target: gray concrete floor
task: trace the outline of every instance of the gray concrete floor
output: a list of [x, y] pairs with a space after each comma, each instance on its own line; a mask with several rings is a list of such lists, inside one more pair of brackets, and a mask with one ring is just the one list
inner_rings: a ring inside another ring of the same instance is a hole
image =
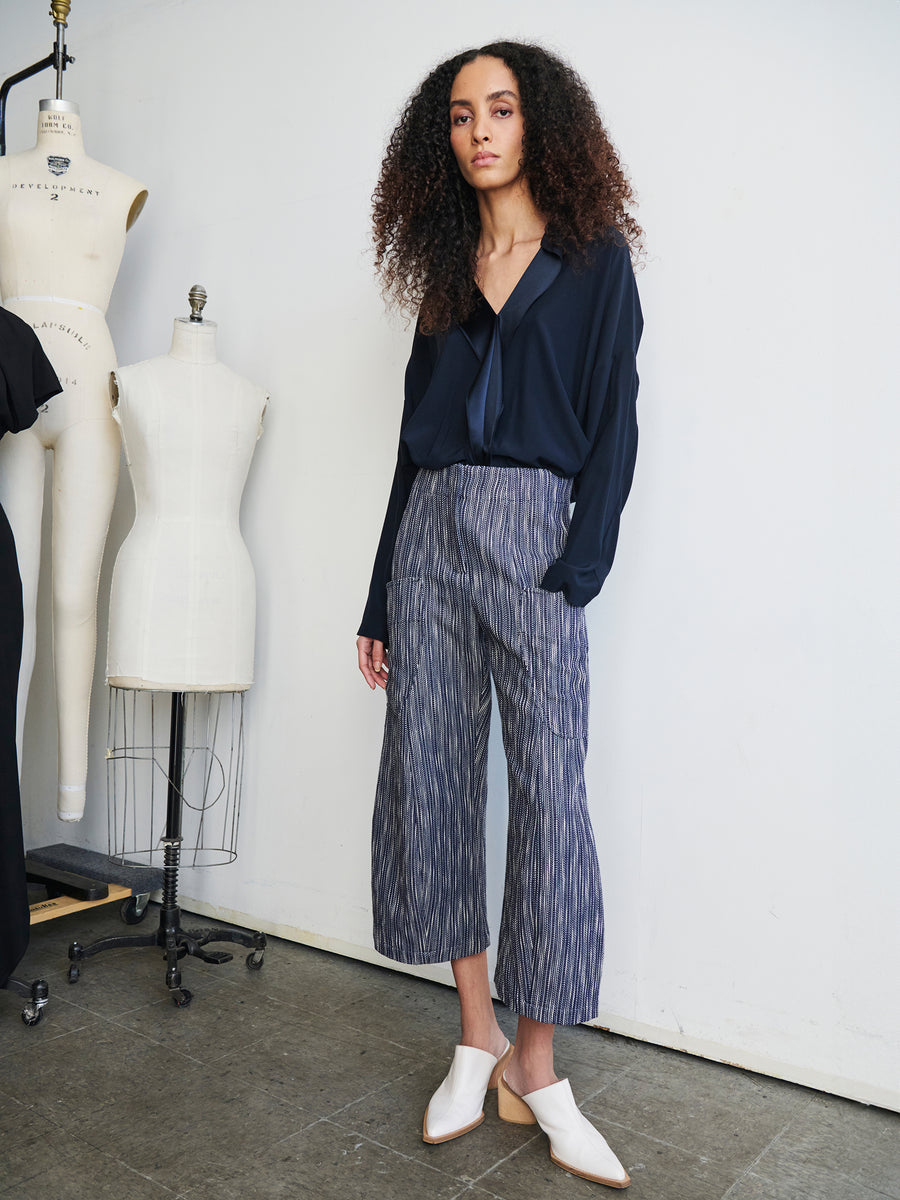
[[[437, 1147], [421, 1142], [422, 1112], [449, 1061], [458, 1033], [455, 993], [447, 988], [272, 938], [262, 972], [248, 972], [240, 947], [233, 962], [217, 968], [186, 959], [183, 980], [196, 996], [190, 1008], [177, 1011], [166, 995], [160, 950], [116, 950], [87, 961], [80, 981], [69, 987], [65, 977], [67, 943], [126, 931], [114, 904], [35, 927], [29, 953], [17, 975], [48, 978], [52, 996], [41, 1024], [27, 1029], [19, 1019], [23, 1001], [0, 991], [0, 1196], [49, 1200], [276, 1200], [309, 1197], [318, 1200], [535, 1200], [626, 1195], [635, 1200], [900, 1200], [900, 1115], [584, 1027], [557, 1030], [557, 1068], [623, 1161], [634, 1182], [625, 1194], [567, 1175], [550, 1162], [543, 1133], [499, 1121], [494, 1093], [489, 1094], [484, 1124], [466, 1136]], [[512, 1035], [515, 1020], [498, 1005], [500, 1023]]]

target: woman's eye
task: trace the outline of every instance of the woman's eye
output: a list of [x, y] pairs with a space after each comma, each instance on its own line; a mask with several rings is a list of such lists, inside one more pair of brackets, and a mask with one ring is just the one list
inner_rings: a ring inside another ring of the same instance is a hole
[[470, 114], [460, 113], [452, 118], [452, 125], [462, 125], [466, 123], [471, 119]]
[[504, 109], [495, 110], [495, 115], [502, 116], [511, 116], [513, 111], [505, 107]]

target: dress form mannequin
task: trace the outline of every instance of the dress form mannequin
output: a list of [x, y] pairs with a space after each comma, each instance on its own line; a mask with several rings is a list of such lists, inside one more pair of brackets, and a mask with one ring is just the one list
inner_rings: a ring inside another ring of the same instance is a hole
[[199, 317], [206, 294], [196, 287], [191, 294], [195, 317], [175, 319], [170, 354], [118, 370], [112, 378], [114, 415], [120, 426], [135, 493], [136, 519], [117, 556], [111, 586], [107, 682], [114, 687], [171, 691], [238, 692], [252, 684], [255, 628], [255, 575], [238, 523], [241, 496], [268, 398], [264, 390], [240, 377], [216, 359], [216, 324]]
[[[69, 981], [78, 979], [83, 961], [112, 947], [165, 946], [169, 995], [179, 1008], [191, 1002], [191, 992], [182, 987], [180, 961], [187, 954], [216, 965], [229, 959], [231, 954], [205, 951], [207, 943], [226, 941], [252, 948], [247, 967], [261, 968], [267, 936], [234, 929], [184, 930], [178, 901], [178, 870], [186, 831], [195, 853], [221, 852], [232, 862], [235, 842], [207, 842], [205, 834], [219, 812], [235, 838], [243, 762], [242, 692], [252, 684], [255, 625], [255, 577], [239, 528], [239, 502], [269, 396], [216, 360], [216, 324], [201, 318], [207, 293], [197, 285], [190, 292], [192, 318], [175, 320], [170, 354], [114, 371], [110, 379], [114, 416], [120, 426], [135, 495], [135, 521], [116, 558], [110, 597], [107, 681], [110, 686], [110, 824], [117, 852], [130, 859], [127, 844], [141, 856], [163, 849], [164, 880], [158, 932], [102, 939], [86, 947], [75, 941], [69, 948]], [[171, 692], [167, 765], [159, 755], [154, 710], [158, 692]], [[165, 830], [156, 824], [153, 783], [160, 776], [166, 780]], [[149, 787], [136, 786], [135, 763], [149, 769]], [[196, 764], [197, 788], [185, 784], [188, 760]], [[137, 849], [132, 842], [138, 828], [150, 830], [148, 842]], [[116, 780], [123, 769], [125, 786], [117, 804]], [[230, 702], [232, 719], [218, 720], [226, 702]], [[189, 831], [183, 825], [185, 809], [189, 811]]]
[[78, 106], [67, 100], [41, 100], [36, 143], [32, 150], [0, 159], [0, 294], [4, 306], [32, 324], [65, 389], [27, 431], [5, 437], [0, 447], [0, 499], [14, 532], [23, 586], [25, 626], [18, 709], [18, 739], [20, 763], [26, 702], [35, 657], [36, 635], [35, 612], [39, 569], [45, 450], [53, 450], [52, 572], [53, 644], [59, 732], [58, 813], [62, 820], [79, 820], [84, 811], [89, 707], [96, 645], [96, 610], [99, 573], [118, 477], [119, 437], [109, 407], [107, 380], [116, 358], [104, 315], [122, 256], [126, 231], [138, 217], [148, 194], [137, 181], [85, 156]]

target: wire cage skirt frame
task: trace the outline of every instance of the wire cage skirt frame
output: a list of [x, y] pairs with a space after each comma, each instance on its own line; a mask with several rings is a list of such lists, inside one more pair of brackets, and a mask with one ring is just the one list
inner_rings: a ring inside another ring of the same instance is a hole
[[236, 859], [243, 776], [244, 732], [243, 692], [204, 692], [176, 693], [184, 696], [184, 741], [180, 781], [170, 778], [171, 720], [171, 693], [110, 687], [107, 751], [107, 774], [109, 858], [120, 864], [158, 865], [164, 861], [169, 788], [178, 789], [182, 808], [181, 866], [211, 866], [229, 864]]
[[233, 942], [252, 949], [245, 962], [251, 970], [262, 968], [267, 935], [231, 928], [182, 929], [178, 898], [178, 874], [183, 851], [190, 866], [224, 865], [236, 859], [244, 758], [243, 692], [166, 692], [110, 687], [107, 761], [108, 779], [109, 858], [122, 865], [150, 866], [163, 859], [163, 895], [157, 932], [105, 938], [84, 947], [76, 941], [69, 946], [69, 983], [79, 980], [83, 960], [112, 947], [162, 946], [166, 953], [166, 984], [175, 1006], [186, 1007], [194, 997], [182, 984], [179, 961], [188, 954], [216, 966], [231, 960], [231, 953], [203, 949], [210, 942]]

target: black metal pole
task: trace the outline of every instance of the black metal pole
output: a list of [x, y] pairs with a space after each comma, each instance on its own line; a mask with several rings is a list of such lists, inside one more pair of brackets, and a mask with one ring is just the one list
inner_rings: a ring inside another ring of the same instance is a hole
[[183, 786], [184, 752], [185, 693], [173, 692], [171, 702], [170, 734], [168, 772], [166, 838], [182, 838], [182, 790]]
[[181, 973], [178, 967], [178, 936], [180, 932], [180, 911], [178, 905], [178, 875], [182, 837], [182, 795], [184, 760], [185, 693], [173, 692], [171, 702], [166, 829], [164, 839], [164, 874], [162, 907], [160, 913], [159, 943], [166, 948], [167, 968], [167, 985], [172, 992], [181, 988]]

